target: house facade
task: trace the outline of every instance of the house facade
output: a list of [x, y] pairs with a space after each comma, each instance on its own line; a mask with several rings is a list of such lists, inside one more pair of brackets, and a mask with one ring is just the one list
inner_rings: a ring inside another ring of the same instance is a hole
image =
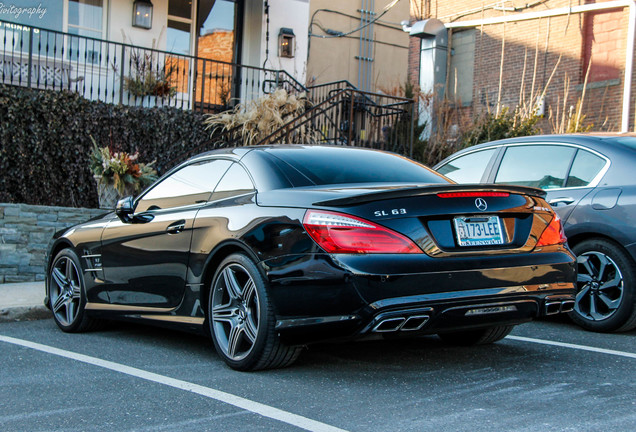
[[281, 77], [273, 71], [284, 71], [288, 80], [305, 83], [306, 70], [309, 0], [11, 0], [0, 7], [0, 60], [2, 64], [3, 81], [12, 84], [40, 79], [39, 87], [60, 87], [83, 92], [84, 96], [109, 102], [123, 101], [132, 95], [140, 104], [153, 105], [152, 97], [164, 98], [164, 104], [187, 107], [227, 105], [228, 100], [248, 99], [261, 95], [267, 86], [277, 85]]
[[[567, 131], [569, 119], [580, 118], [584, 126], [593, 130], [634, 131], [634, 112], [636, 81], [633, 68], [634, 56], [634, 28], [636, 24], [636, 3], [632, 1], [586, 1], [550, 0], [530, 2], [513, 0], [491, 3], [474, 0], [447, 2], [436, 0], [411, 0], [411, 34], [409, 60], [409, 76], [415, 82], [420, 82], [425, 90], [437, 90], [458, 107], [465, 122], [486, 111], [495, 111], [503, 107], [518, 107], [541, 114], [540, 126], [545, 133]], [[432, 74], [432, 70], [443, 73]]]
[[401, 0], [396, 3], [391, 0], [354, 0], [344, 1], [322, 0], [311, 0], [310, 5], [309, 33], [310, 37], [307, 80], [311, 85], [341, 80], [346, 80], [361, 90], [370, 91], [390, 91], [404, 84], [407, 78], [407, 71], [409, 36], [403, 30], [401, 22], [409, 18], [409, 1]]

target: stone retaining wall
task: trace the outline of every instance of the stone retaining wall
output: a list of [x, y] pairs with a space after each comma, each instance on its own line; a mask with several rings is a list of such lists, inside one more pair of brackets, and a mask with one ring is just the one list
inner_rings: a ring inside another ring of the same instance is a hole
[[104, 210], [96, 209], [41, 206], [22, 204], [10, 204], [0, 203], [0, 283], [40, 281], [45, 279], [46, 253], [49, 242], [56, 231], [87, 220], [93, 217], [104, 213]]

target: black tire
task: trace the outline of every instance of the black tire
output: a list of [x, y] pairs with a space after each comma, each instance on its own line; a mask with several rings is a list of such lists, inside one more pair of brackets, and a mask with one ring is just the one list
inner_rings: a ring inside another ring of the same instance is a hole
[[444, 342], [454, 345], [465, 346], [480, 345], [494, 343], [506, 337], [511, 332], [514, 327], [513, 325], [509, 326], [495, 326], [482, 329], [461, 331], [460, 332], [440, 333], [438, 335]]
[[210, 334], [216, 350], [227, 365], [236, 370], [245, 371], [279, 368], [291, 365], [298, 357], [303, 348], [282, 344], [275, 329], [275, 316], [267, 291], [267, 282], [250, 258], [243, 254], [237, 253], [229, 256], [221, 262], [215, 274], [209, 292], [207, 316]]
[[87, 315], [85, 310], [86, 300], [85, 287], [82, 269], [78, 256], [73, 250], [67, 248], [59, 252], [54, 259], [47, 276], [49, 306], [53, 314], [53, 318], [60, 329], [66, 332], [75, 333], [95, 330], [102, 327], [103, 322], [92, 318]]
[[633, 260], [621, 247], [610, 241], [603, 239], [589, 239], [575, 245], [572, 249], [577, 256], [578, 269], [577, 292], [576, 304], [574, 310], [569, 315], [573, 322], [588, 330], [600, 332], [617, 332], [626, 331], [636, 328], [636, 266]]

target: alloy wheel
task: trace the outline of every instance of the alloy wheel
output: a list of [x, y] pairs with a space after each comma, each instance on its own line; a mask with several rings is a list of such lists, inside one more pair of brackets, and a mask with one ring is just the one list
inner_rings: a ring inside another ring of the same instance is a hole
[[61, 256], [54, 264], [51, 269], [50, 288], [50, 296], [51, 308], [58, 322], [65, 326], [69, 326], [74, 323], [80, 310], [81, 292], [81, 286], [79, 274], [76, 266], [72, 259], [66, 256]]
[[577, 284], [579, 289], [576, 299], [575, 311], [581, 316], [594, 321], [599, 321], [607, 319], [613, 315], [620, 306], [624, 293], [623, 276], [617, 264], [606, 254], [595, 251], [589, 251], [577, 256], [578, 272]]
[[253, 348], [258, 334], [259, 324], [259, 302], [258, 293], [254, 281], [247, 270], [241, 264], [232, 263], [224, 267], [215, 284], [212, 302], [212, 319], [215, 335], [220, 348], [227, 357], [235, 361], [239, 361], [245, 358]]

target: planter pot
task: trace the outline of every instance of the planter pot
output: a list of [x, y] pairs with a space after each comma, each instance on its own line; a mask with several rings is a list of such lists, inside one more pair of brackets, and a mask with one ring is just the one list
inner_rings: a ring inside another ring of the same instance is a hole
[[134, 188], [130, 185], [126, 185], [123, 194], [119, 194], [113, 183], [104, 182], [102, 176], [95, 175], [94, 177], [97, 183], [99, 206], [100, 209], [114, 210], [118, 200], [126, 196], [130, 196], [134, 195]]

